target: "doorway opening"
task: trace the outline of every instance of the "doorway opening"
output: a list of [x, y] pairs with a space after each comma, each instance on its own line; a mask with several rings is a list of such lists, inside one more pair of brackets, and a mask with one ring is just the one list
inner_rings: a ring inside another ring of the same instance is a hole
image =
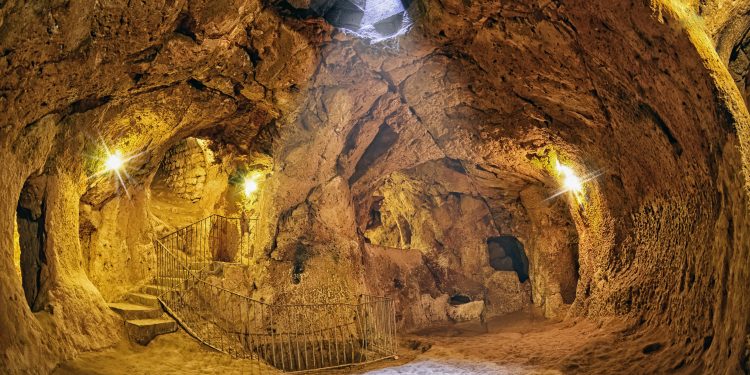
[[25, 184], [20, 195], [16, 212], [16, 224], [18, 239], [18, 267], [20, 271], [22, 286], [27, 303], [33, 312], [41, 310], [43, 306], [38, 302], [44, 280], [42, 271], [46, 263], [45, 247], [46, 243], [45, 218], [45, 206], [44, 199], [45, 181], [43, 177], [30, 178]]
[[529, 262], [524, 250], [523, 244], [514, 236], [506, 235], [504, 236], [492, 237], [487, 240], [487, 246], [489, 257], [490, 266], [494, 269], [500, 271], [516, 271], [520, 282], [525, 282], [529, 276]]

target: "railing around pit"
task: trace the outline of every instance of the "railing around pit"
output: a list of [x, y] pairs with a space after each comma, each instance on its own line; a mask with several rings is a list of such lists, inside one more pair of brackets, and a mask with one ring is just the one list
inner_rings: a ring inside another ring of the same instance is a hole
[[306, 304], [270, 304], [258, 301], [213, 284], [208, 281], [210, 265], [185, 262], [185, 257], [158, 240], [154, 242], [157, 252], [157, 278], [164, 289], [159, 298], [167, 310], [187, 332], [203, 343], [235, 358], [248, 359], [262, 372], [270, 366], [288, 372], [319, 370], [368, 363], [396, 356], [396, 328], [394, 304], [390, 298], [361, 295], [356, 302], [348, 303]]
[[257, 218], [232, 218], [214, 214], [197, 222], [179, 229], [172, 233], [161, 238], [161, 243], [181, 257], [186, 264], [195, 263], [204, 263], [216, 261], [249, 265], [253, 255], [253, 242]]

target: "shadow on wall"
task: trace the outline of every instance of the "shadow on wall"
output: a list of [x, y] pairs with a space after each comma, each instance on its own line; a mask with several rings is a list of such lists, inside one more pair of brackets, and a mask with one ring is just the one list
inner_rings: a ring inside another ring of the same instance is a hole
[[497, 271], [516, 271], [520, 282], [525, 282], [529, 277], [529, 262], [521, 242], [515, 236], [505, 235], [504, 236], [492, 237], [487, 240], [487, 244], [490, 266]]

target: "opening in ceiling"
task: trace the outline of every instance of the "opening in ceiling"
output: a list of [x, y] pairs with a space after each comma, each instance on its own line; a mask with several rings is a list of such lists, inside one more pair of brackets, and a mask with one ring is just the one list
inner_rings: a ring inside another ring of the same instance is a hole
[[363, 38], [376, 42], [395, 37], [403, 34], [408, 31], [412, 23], [407, 11], [410, 1], [398, 0], [337, 0], [333, 1], [320, 1], [312, 9], [323, 16], [329, 23]]

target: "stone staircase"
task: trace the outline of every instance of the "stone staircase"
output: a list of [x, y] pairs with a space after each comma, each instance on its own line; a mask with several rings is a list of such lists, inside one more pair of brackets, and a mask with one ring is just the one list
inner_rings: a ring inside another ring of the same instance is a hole
[[[127, 294], [122, 302], [108, 303], [110, 309], [119, 314], [125, 321], [126, 331], [130, 339], [142, 345], [146, 345], [158, 335], [175, 332], [178, 327], [177, 322], [166, 314], [158, 298], [162, 294], [171, 290], [173, 286], [181, 285], [185, 279], [174, 275], [167, 277], [157, 277], [153, 283], [142, 286], [138, 292], [132, 292]], [[201, 262], [191, 262], [188, 267], [193, 271], [199, 271], [211, 267], [211, 263]]]
[[127, 294], [122, 302], [110, 303], [108, 304], [110, 308], [121, 316], [125, 321], [126, 331], [130, 339], [142, 345], [146, 345], [154, 338], [158, 335], [175, 332], [178, 328], [175, 320], [165, 314], [158, 297], [162, 293], [168, 291], [170, 287], [164, 286], [168, 281], [156, 280], [155, 284], [146, 285], [142, 286], [138, 292], [132, 292]]

